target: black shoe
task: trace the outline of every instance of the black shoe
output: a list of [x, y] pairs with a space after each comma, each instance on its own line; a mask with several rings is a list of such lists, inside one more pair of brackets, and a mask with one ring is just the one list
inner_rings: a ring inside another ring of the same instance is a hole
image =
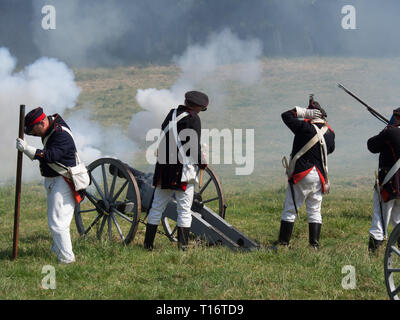
[[278, 240], [273, 244], [276, 245], [288, 246], [291, 238], [294, 225], [294, 222], [289, 222], [282, 220], [281, 221], [279, 236]]
[[144, 248], [151, 251], [152, 249], [153, 251], [153, 246], [154, 240], [156, 233], [158, 225], [147, 224], [146, 226], [146, 230], [144, 244]]
[[309, 242], [310, 246], [317, 250], [319, 249], [319, 241], [321, 229], [322, 224], [318, 223], [309, 223]]
[[383, 242], [383, 240], [377, 240], [370, 236], [369, 241], [368, 248], [369, 252], [374, 253], [377, 251], [382, 244]]
[[178, 227], [178, 248], [182, 250], [182, 251], [186, 251], [188, 248], [189, 239], [190, 227]]

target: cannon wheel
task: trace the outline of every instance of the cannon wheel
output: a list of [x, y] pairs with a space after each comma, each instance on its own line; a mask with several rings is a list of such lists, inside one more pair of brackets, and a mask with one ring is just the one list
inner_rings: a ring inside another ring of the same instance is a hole
[[[192, 207], [192, 211], [197, 211], [196, 208], [197, 207], [205, 205], [211, 209], [224, 219], [227, 205], [226, 207], [225, 197], [220, 180], [211, 167], [207, 167], [204, 171], [202, 181], [202, 185], [196, 184], [194, 194], [194, 198]], [[169, 240], [173, 242], [177, 242], [177, 222], [167, 217], [163, 216], [161, 220], [165, 233]]]
[[109, 158], [101, 158], [91, 163], [88, 168], [91, 178], [91, 184], [85, 191], [86, 198], [75, 208], [75, 220], [78, 232], [82, 236], [86, 237], [94, 229], [97, 237], [100, 241], [104, 237], [111, 241], [114, 240], [121, 241], [125, 245], [129, 244], [135, 236], [138, 227], [141, 211], [141, 206], [140, 195], [136, 180], [126, 165], [117, 159]]
[[398, 224], [393, 230], [389, 238], [388, 243], [386, 249], [384, 261], [384, 267], [385, 281], [387, 289], [390, 299], [395, 300], [400, 300], [399, 294], [400, 290], [400, 242], [400, 224]]

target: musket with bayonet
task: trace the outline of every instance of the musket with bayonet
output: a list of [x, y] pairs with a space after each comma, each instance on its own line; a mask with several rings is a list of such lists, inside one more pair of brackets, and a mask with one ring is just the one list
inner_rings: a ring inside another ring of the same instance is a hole
[[389, 123], [389, 120], [379, 113], [378, 112], [363, 101], [354, 94], [344, 87], [343, 85], [339, 84], [338, 83], [338, 87], [342, 89], [348, 94], [365, 106], [370, 113], [379, 120], [384, 123], [387, 124]]
[[[379, 120], [387, 125], [390, 121], [387, 119], [379, 113], [374, 109], [368, 105], [363, 101], [347, 89], [342, 85], [338, 83], [338, 87], [342, 89], [347, 93], [358, 101], [365, 106], [370, 113]], [[384, 237], [385, 239], [386, 237], [386, 226], [384, 217], [383, 212], [381, 195], [381, 191], [377, 172], [375, 172], [375, 187], [377, 194], [379, 202], [380, 210], [380, 215], [382, 226]]]

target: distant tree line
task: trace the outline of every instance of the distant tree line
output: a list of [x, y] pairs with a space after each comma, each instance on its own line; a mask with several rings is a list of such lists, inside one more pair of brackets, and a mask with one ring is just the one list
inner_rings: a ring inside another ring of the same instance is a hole
[[[262, 42], [264, 54], [268, 56], [283, 56], [287, 57], [316, 55], [331, 56], [395, 56], [400, 54], [398, 35], [400, 31], [400, 21], [397, 17], [400, 7], [400, 1], [396, 0], [375, 1], [371, 0], [115, 0], [115, 5], [124, 9], [125, 14], [123, 23], [128, 24], [128, 28], [121, 34], [117, 34], [108, 42], [92, 48], [94, 58], [99, 51], [105, 52], [110, 56], [116, 57], [121, 64], [140, 63], [158, 63], [169, 62], [173, 56], [181, 54], [190, 44], [203, 43], [212, 32], [217, 32], [228, 27], [242, 39], [256, 38]], [[7, 46], [22, 64], [28, 63], [44, 54], [33, 40], [34, 25], [39, 25], [40, 13], [33, 5], [33, 1], [21, 0], [0, 0], [0, 46]], [[344, 30], [341, 25], [341, 21], [344, 16], [341, 12], [342, 6], [351, 4], [356, 8], [357, 30]], [[108, 0], [75, 0], [84, 3], [86, 8]], [[91, 63], [103, 65], [108, 63], [94, 59]], [[52, 3], [57, 7], [57, 0], [48, 0]]]

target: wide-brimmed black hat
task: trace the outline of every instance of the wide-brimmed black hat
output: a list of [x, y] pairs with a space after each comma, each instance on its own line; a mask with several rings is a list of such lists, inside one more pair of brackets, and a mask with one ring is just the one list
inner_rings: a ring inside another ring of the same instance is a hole
[[209, 103], [209, 100], [207, 95], [201, 92], [197, 91], [189, 91], [185, 93], [185, 102], [187, 102], [190, 104], [202, 107], [204, 112], [205, 109], [206, 110]]
[[46, 117], [46, 116], [41, 107], [37, 107], [29, 112], [25, 117], [25, 121], [24, 130], [25, 134], [26, 134], [30, 135], [34, 125], [38, 123]]

